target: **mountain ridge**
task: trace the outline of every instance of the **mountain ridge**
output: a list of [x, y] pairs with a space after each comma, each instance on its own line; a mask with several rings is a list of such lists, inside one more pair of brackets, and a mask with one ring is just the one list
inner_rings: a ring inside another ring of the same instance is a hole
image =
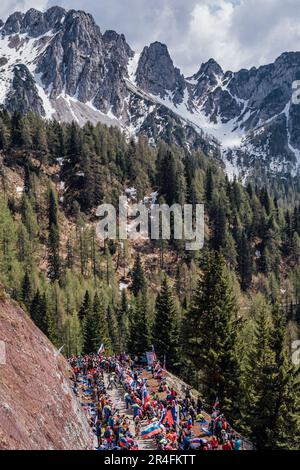
[[169, 53], [167, 46], [157, 41], [144, 48], [140, 54], [135, 53], [127, 43], [124, 35], [111, 30], [102, 33], [91, 15], [82, 11], [71, 10], [67, 11], [60, 7], [52, 7], [43, 13], [31, 8], [26, 13], [14, 12], [0, 28], [0, 62], [1, 66], [0, 85], [0, 102], [10, 111], [25, 113], [31, 110], [49, 119], [54, 118], [60, 121], [75, 121], [81, 125], [88, 121], [116, 125], [124, 130], [130, 138], [143, 134], [153, 144], [162, 139], [169, 143], [174, 143], [188, 150], [198, 148], [209, 155], [222, 158], [229, 178], [236, 176], [246, 179], [258, 164], [267, 175], [298, 174], [300, 163], [300, 110], [291, 102], [292, 84], [300, 75], [300, 52], [287, 52], [280, 55], [274, 63], [235, 72], [222, 70], [221, 66], [212, 58], [202, 64], [196, 73], [190, 77], [185, 77], [175, 65]]

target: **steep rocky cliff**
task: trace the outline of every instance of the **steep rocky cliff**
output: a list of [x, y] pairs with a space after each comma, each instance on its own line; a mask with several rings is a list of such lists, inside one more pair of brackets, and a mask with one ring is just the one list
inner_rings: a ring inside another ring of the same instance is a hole
[[17, 449], [34, 450], [63, 449], [67, 450], [74, 449], [93, 449], [93, 436], [85, 416], [71, 388], [69, 378], [70, 372], [66, 361], [20, 308], [5, 298], [0, 298], [0, 341], [4, 342], [6, 353], [6, 363], [0, 362], [0, 449]]

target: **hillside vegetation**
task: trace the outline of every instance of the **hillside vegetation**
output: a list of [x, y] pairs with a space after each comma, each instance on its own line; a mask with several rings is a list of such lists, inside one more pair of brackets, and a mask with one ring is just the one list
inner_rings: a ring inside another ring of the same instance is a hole
[[[8, 292], [27, 312], [39, 328], [59, 347], [64, 343], [66, 355], [96, 352], [103, 341], [108, 352], [119, 353], [126, 350], [133, 354], [145, 352], [153, 343], [159, 359], [166, 359], [167, 368], [200, 390], [206, 401], [213, 403], [217, 396], [222, 407], [238, 429], [247, 434], [259, 448], [294, 448], [299, 445], [298, 372], [291, 362], [291, 344], [297, 336], [300, 316], [300, 229], [299, 188], [284, 179], [260, 186], [257, 181], [244, 186], [236, 180], [229, 181], [218, 162], [199, 152], [187, 152], [162, 142], [152, 148], [143, 139], [127, 141], [119, 130], [101, 125], [86, 124], [82, 129], [76, 125], [45, 121], [33, 114], [11, 116], [3, 110], [0, 115], [0, 281]], [[134, 188], [137, 202], [157, 191], [159, 203], [205, 203], [205, 245], [203, 250], [187, 252], [183, 240], [146, 241], [110, 241], [105, 243], [96, 237], [96, 207], [103, 202], [115, 204], [127, 188]]]

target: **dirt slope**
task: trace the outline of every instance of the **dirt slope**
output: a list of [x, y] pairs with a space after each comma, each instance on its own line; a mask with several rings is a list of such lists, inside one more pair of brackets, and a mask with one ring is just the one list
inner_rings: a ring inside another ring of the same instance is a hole
[[6, 364], [0, 364], [0, 449], [91, 449], [93, 444], [93, 437], [85, 416], [71, 389], [67, 362], [61, 355], [57, 355], [57, 351], [54, 347], [22, 310], [7, 299], [0, 298], [0, 341], [5, 341], [6, 357]]

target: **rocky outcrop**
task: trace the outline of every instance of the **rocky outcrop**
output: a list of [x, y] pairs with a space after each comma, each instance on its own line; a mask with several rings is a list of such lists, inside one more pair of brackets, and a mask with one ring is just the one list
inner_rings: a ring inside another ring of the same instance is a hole
[[72, 10], [64, 15], [64, 20], [59, 29], [38, 61], [36, 70], [41, 76], [41, 80], [45, 88], [51, 88], [50, 99], [57, 99], [62, 93], [74, 97], [84, 103], [92, 101], [94, 106], [106, 114], [111, 109], [116, 116], [120, 116], [123, 108], [123, 102], [127, 92], [124, 79], [126, 75], [128, 61], [133, 53], [125, 40], [124, 35], [119, 35], [111, 30], [102, 35], [92, 16], [84, 12]]
[[14, 74], [10, 91], [6, 97], [5, 106], [10, 112], [18, 112], [23, 114], [32, 111], [44, 116], [45, 112], [42, 101], [40, 97], [34, 80], [27, 67], [23, 64], [19, 64], [14, 67], [13, 72]]
[[51, 30], [58, 28], [66, 12], [62, 7], [52, 7], [44, 13], [32, 8], [25, 13], [16, 12], [9, 16], [3, 27], [2, 32], [3, 35], [19, 34], [28, 34], [29, 37], [35, 38], [42, 35]]
[[161, 98], [165, 98], [168, 93], [172, 94], [173, 102], [178, 103], [182, 102], [185, 85], [185, 80], [179, 69], [175, 67], [168, 51], [167, 46], [159, 42], [154, 42], [149, 47], [145, 47], [140, 58], [136, 74], [136, 81], [139, 87], [148, 92], [161, 97]]
[[21, 309], [10, 301], [1, 296], [0, 303], [0, 341], [4, 342], [6, 351], [6, 364], [2, 358], [0, 362], [0, 449], [51, 450], [51, 449], [66, 450], [76, 449], [81, 450], [93, 448], [93, 436], [85, 416], [72, 390], [69, 378], [70, 372], [66, 361], [48, 340]]

